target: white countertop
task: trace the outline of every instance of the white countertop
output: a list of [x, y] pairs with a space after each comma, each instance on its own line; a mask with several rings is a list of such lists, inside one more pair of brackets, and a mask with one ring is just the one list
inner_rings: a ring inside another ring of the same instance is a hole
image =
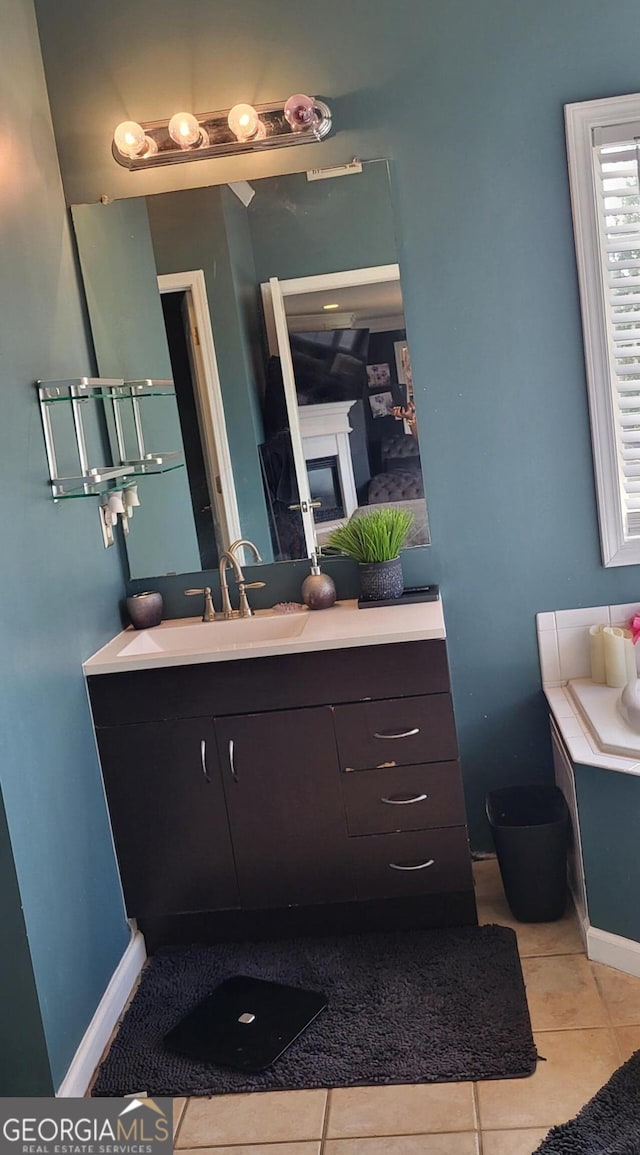
[[[341, 601], [328, 610], [310, 611], [304, 608], [293, 614], [275, 614], [271, 611], [258, 611], [250, 621], [260, 622], [267, 618], [290, 619], [304, 615], [304, 622], [295, 636], [237, 641], [238, 630], [234, 631], [234, 641], [226, 645], [224, 629], [234, 624], [223, 620], [203, 624], [198, 617], [169, 620], [149, 631], [136, 631], [131, 627], [120, 633], [82, 664], [86, 676], [136, 670], [225, 661], [277, 655], [445, 638], [445, 628], [441, 600], [437, 601], [360, 609], [356, 601]], [[183, 627], [193, 627], [197, 644], [193, 649], [189, 644], [189, 631]], [[162, 649], [164, 632], [172, 648]], [[180, 645], [170, 640], [179, 636], [169, 631], [179, 629]]]

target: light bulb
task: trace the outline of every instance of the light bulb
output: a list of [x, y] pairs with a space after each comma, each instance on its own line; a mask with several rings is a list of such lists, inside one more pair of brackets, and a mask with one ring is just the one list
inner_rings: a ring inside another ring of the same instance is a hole
[[228, 126], [240, 142], [265, 138], [266, 130], [264, 125], [260, 120], [258, 114], [253, 106], [246, 104], [238, 104], [231, 109], [228, 115]]
[[117, 126], [114, 133], [114, 145], [121, 155], [133, 159], [152, 155], [157, 153], [157, 143], [146, 135], [143, 128], [138, 122], [126, 121]]
[[174, 142], [183, 148], [188, 148], [205, 143], [205, 134], [196, 117], [186, 111], [175, 114], [170, 120], [168, 126], [169, 134]]
[[314, 127], [318, 119], [314, 100], [305, 94], [298, 93], [288, 98], [284, 106], [284, 115], [293, 132], [300, 132]]

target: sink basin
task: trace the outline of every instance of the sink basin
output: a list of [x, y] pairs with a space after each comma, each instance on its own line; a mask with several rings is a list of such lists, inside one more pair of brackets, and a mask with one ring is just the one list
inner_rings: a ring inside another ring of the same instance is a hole
[[274, 641], [299, 636], [307, 625], [308, 615], [301, 613], [291, 617], [257, 616], [245, 619], [221, 620], [210, 623], [194, 622], [179, 626], [162, 626], [140, 631], [117, 652], [119, 657], [161, 654], [199, 654], [258, 647]]

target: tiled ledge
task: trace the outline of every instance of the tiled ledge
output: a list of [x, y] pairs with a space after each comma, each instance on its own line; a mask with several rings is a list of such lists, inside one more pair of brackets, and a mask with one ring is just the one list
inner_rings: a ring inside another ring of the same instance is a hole
[[[638, 602], [609, 606], [601, 606], [539, 613], [536, 617], [540, 665], [544, 693], [573, 762], [640, 776], [640, 761], [632, 757], [625, 757], [603, 752], [596, 743], [587, 723], [565, 688], [569, 679], [590, 677], [589, 627], [596, 624], [626, 627], [633, 616], [640, 611]], [[640, 656], [640, 642], [636, 648], [636, 664]]]
[[635, 775], [640, 775], [640, 760], [604, 752], [598, 747], [589, 729], [588, 724], [582, 716], [564, 686], [545, 686], [544, 692], [572, 762], [584, 765], [589, 765]]

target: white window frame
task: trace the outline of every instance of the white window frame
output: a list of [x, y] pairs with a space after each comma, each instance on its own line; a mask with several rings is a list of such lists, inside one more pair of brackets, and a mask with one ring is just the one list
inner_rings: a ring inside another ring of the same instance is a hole
[[628, 536], [625, 531], [625, 508], [617, 444], [616, 414], [610, 368], [608, 318], [606, 305], [608, 288], [604, 280], [600, 251], [599, 228], [593, 159], [594, 130], [640, 121], [640, 94], [624, 96], [565, 105], [565, 119], [572, 208], [581, 304], [583, 331], [602, 555], [604, 567], [640, 564], [640, 536]]

